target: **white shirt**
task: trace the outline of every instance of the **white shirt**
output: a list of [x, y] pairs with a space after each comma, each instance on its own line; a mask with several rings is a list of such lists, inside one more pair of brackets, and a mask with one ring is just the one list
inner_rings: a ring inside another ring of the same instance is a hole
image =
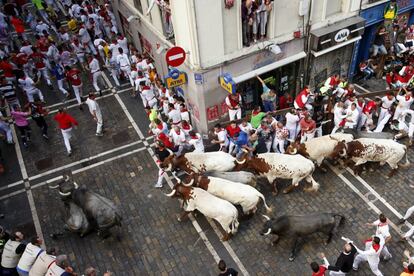
[[220, 141], [222, 141], [221, 145], [225, 145], [227, 140], [227, 131], [224, 129], [223, 129], [218, 132], [215, 131], [214, 134], [218, 137], [216, 138]]
[[26, 46], [22, 46], [20, 50], [20, 52], [24, 53], [29, 56], [32, 54], [33, 54], [32, 45], [28, 45]]
[[193, 146], [194, 146], [195, 149], [194, 152], [198, 152], [199, 153], [204, 152], [204, 146], [202, 138], [200, 134], [198, 133], [196, 133], [196, 138], [191, 137], [188, 143]]
[[125, 36], [122, 40], [120, 39], [117, 40], [118, 44], [123, 50], [123, 51], [126, 55], [129, 51], [128, 46], [128, 42], [126, 37]]
[[180, 111], [176, 110], [177, 109], [172, 109], [172, 110], [168, 112], [168, 117], [173, 123], [174, 124], [178, 124], [181, 120], [181, 115]]
[[294, 129], [297, 128], [299, 120], [300, 120], [299, 116], [295, 114], [289, 112], [285, 114], [286, 120], [286, 128], [290, 129]]
[[405, 123], [405, 116], [408, 114], [412, 115], [411, 116], [410, 120], [410, 124], [414, 124], [414, 110], [409, 109], [402, 112], [402, 114], [404, 119], [403, 119]]
[[341, 107], [340, 107], [336, 104], [335, 103], [334, 110], [334, 121], [336, 125], [340, 125], [339, 124], [342, 120], [343, 119], [347, 116], [342, 113], [344, 113], [344, 109]]
[[242, 131], [248, 134], [249, 134], [252, 129], [253, 131], [253, 128], [251, 124], [247, 122], [246, 126], [244, 126], [241, 124], [239, 124], [239, 127], [241, 130]]
[[176, 145], [180, 145], [185, 143], [186, 139], [185, 138], [185, 133], [181, 129], [179, 134], [173, 129], [172, 128], [169, 134], [169, 135], [172, 139], [173, 143]]
[[75, 53], [75, 54], [80, 55], [84, 55], [85, 53], [85, 47], [81, 44], [80, 43], [77, 45], [74, 43], [71, 44], [71, 45]]
[[89, 64], [89, 69], [90, 69], [92, 74], [96, 72], [100, 71], [100, 66], [98, 60], [95, 58], [93, 58], [91, 62]]
[[35, 84], [33, 80], [29, 77], [24, 78], [26, 79], [19, 78], [18, 81], [19, 85], [21, 86], [23, 90], [27, 92], [27, 91], [31, 91], [31, 90], [35, 89]]
[[359, 113], [357, 109], [351, 110], [351, 109], [350, 107], [347, 111], [347, 117], [346, 115], [347, 120], [351, 120], [353, 122], [350, 122], [356, 124], [358, 121]]
[[155, 95], [152, 89], [144, 89], [142, 92], [142, 96], [148, 101], [150, 101], [155, 98]]
[[82, 43], [86, 43], [85, 44], [90, 42], [91, 38], [88, 32], [85, 27], [83, 27], [79, 29], [79, 35]]
[[410, 97], [407, 101], [406, 96], [401, 95], [397, 95], [396, 98], [398, 102], [398, 108], [403, 109], [409, 109], [411, 105], [414, 101], [414, 98], [412, 97]]
[[88, 99], [84, 102], [88, 105], [89, 111], [93, 116], [95, 111], [95, 114], [98, 119], [101, 118], [102, 118], [102, 116], [100, 108], [96, 100], [93, 100], [89, 98], [86, 98]]
[[190, 116], [188, 111], [181, 112], [180, 110], [181, 119], [186, 121], [189, 122], [190, 120]]
[[136, 78], [135, 81], [135, 91], [140, 91], [141, 93], [140, 84], [142, 81], [146, 81], [146, 78], [142, 77], [140, 78]]
[[389, 100], [387, 96], [385, 96], [381, 98], [382, 102], [382, 108], [389, 109], [395, 101], [395, 97], [392, 98], [392, 100]]
[[130, 66], [130, 62], [128, 57], [124, 52], [123, 54], [119, 54], [116, 58], [117, 59], [117, 63], [122, 67]]
[[111, 50], [113, 56], [117, 57], [120, 53], [119, 52], [120, 45], [116, 44], [113, 44], [113, 43], [109, 45], [109, 49]]
[[93, 43], [95, 44], [93, 45], [97, 48], [99, 45], [100, 47], [101, 42], [107, 43], [106, 42], [105, 40], [100, 38], [96, 38]]
[[376, 226], [376, 234], [374, 234], [378, 236], [380, 235], [385, 239], [390, 236], [391, 236], [389, 230], [388, 219], [386, 223], [381, 223], [380, 220], [377, 220], [372, 223]]
[[43, 31], [46, 30], [48, 34], [49, 32], [49, 25], [43, 22], [44, 23], [39, 24], [36, 26], [36, 30], [39, 35], [43, 35]]

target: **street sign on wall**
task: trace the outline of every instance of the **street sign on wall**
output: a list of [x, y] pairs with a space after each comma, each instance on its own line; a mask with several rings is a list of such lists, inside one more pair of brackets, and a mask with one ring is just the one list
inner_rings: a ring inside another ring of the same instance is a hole
[[169, 66], [175, 67], [179, 66], [184, 63], [186, 56], [185, 50], [183, 48], [176, 46], [169, 49], [166, 54], [166, 61]]

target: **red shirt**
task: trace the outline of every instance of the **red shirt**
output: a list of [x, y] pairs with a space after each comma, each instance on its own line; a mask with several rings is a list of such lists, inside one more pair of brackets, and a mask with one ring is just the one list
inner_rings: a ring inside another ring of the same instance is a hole
[[23, 21], [18, 18], [13, 16], [10, 21], [13, 26], [14, 26], [16, 33], [23, 33], [24, 31], [25, 30]]
[[14, 57], [13, 61], [18, 65], [24, 65], [28, 63], [28, 56], [24, 53], [19, 53]]
[[81, 73], [78, 69], [74, 68], [73, 68], [66, 73], [66, 77], [72, 85], [78, 86], [82, 84], [80, 73]]
[[48, 38], [44, 37], [41, 37], [36, 43], [36, 47], [42, 52], [47, 52], [49, 47], [49, 42]]
[[66, 129], [70, 128], [74, 125], [78, 125], [78, 123], [73, 117], [66, 113], [59, 113], [55, 115], [54, 120], [57, 121], [60, 129]]
[[312, 276], [323, 276], [325, 275], [325, 271], [328, 269], [324, 266], [322, 265], [319, 266], [319, 270], [318, 272], [314, 272], [313, 271]]
[[310, 119], [311, 120], [307, 121], [304, 119], [303, 118], [300, 122], [300, 126], [302, 131], [302, 133], [310, 133], [316, 128], [316, 124], [314, 120]]
[[8, 77], [12, 77], [14, 76], [13, 72], [13, 68], [11, 64], [7, 61], [4, 61], [0, 62], [0, 69], [3, 70], [4, 74], [4, 76], [10, 78]]
[[239, 127], [237, 125], [236, 128], [232, 128], [231, 125], [228, 125], [226, 128], [227, 133], [229, 137], [233, 138], [235, 135], [235, 134], [240, 132], [241, 131]]
[[29, 58], [33, 59], [34, 64], [37, 69], [41, 69], [45, 68], [45, 64], [44, 61], [45, 57], [42, 53], [36, 52], [35, 52], [29, 56], [31, 57]]

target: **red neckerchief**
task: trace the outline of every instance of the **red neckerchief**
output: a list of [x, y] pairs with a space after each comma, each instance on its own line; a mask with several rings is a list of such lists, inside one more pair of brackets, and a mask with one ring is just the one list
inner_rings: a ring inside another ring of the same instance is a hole
[[178, 133], [176, 130], [176, 134], [179, 135], [180, 135], [180, 130], [178, 130]]
[[[377, 253], [380, 248], [380, 245], [378, 244], [376, 244], [372, 243], [372, 247]], [[370, 242], [374, 241], [373, 240], [372, 238], [365, 240], [365, 243]]]
[[150, 87], [145, 85], [146, 86], [143, 86], [142, 90], [150, 90]]
[[259, 114], [261, 112], [259, 111], [253, 111], [252, 114], [255, 115]]
[[190, 125], [182, 125], [182, 128], [187, 130], [190, 129]]
[[198, 139], [197, 135], [194, 135], [189, 137], [191, 137], [191, 139]]
[[158, 123], [157, 128], [161, 130], [162, 128], [163, 130], [163, 124], [159, 124]]
[[409, 101], [411, 97], [412, 96], [407, 96], [406, 94], [405, 99], [407, 101]]

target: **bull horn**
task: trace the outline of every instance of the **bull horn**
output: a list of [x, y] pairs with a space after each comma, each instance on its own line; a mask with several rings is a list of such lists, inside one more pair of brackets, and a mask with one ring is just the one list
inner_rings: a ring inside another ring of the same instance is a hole
[[268, 228], [268, 231], [262, 235], [269, 235], [271, 232], [271, 228]]
[[192, 179], [191, 180], [189, 183], [181, 183], [185, 186], [188, 187], [192, 186], [194, 182], [194, 178]]
[[242, 150], [244, 153], [248, 153], [250, 151], [246, 150], [248, 149], [242, 148]]
[[174, 155], [174, 153], [168, 148], [166, 148], [167, 150], [170, 154], [170, 155]]
[[54, 186], [49, 186], [50, 189], [54, 189], [59, 188], [60, 185], [58, 184]]
[[169, 194], [165, 194], [166, 196], [171, 197], [174, 195], [175, 195], [176, 191], [174, 188], [173, 191]]
[[65, 175], [64, 178], [65, 183], [66, 182], [69, 181], [70, 178], [69, 175]]
[[246, 160], [245, 158], [243, 161], [239, 161], [236, 157], [236, 162], [239, 164], [243, 164], [247, 161]]
[[272, 220], [270, 218], [270, 217], [262, 214], [263, 217], [268, 221]]
[[339, 155], [342, 157], [346, 156], [346, 152], [344, 148], [343, 151], [342, 149], [339, 153]]
[[79, 188], [79, 185], [75, 182], [73, 182], [74, 188], [77, 189]]
[[167, 168], [168, 171], [172, 171], [172, 164], [170, 163]]
[[291, 154], [295, 155], [296, 153], [297, 155], [297, 148], [293, 148], [295, 149], [291, 150]]
[[71, 192], [68, 192], [64, 193], [59, 191], [59, 194], [62, 196], [67, 196], [71, 195]]

